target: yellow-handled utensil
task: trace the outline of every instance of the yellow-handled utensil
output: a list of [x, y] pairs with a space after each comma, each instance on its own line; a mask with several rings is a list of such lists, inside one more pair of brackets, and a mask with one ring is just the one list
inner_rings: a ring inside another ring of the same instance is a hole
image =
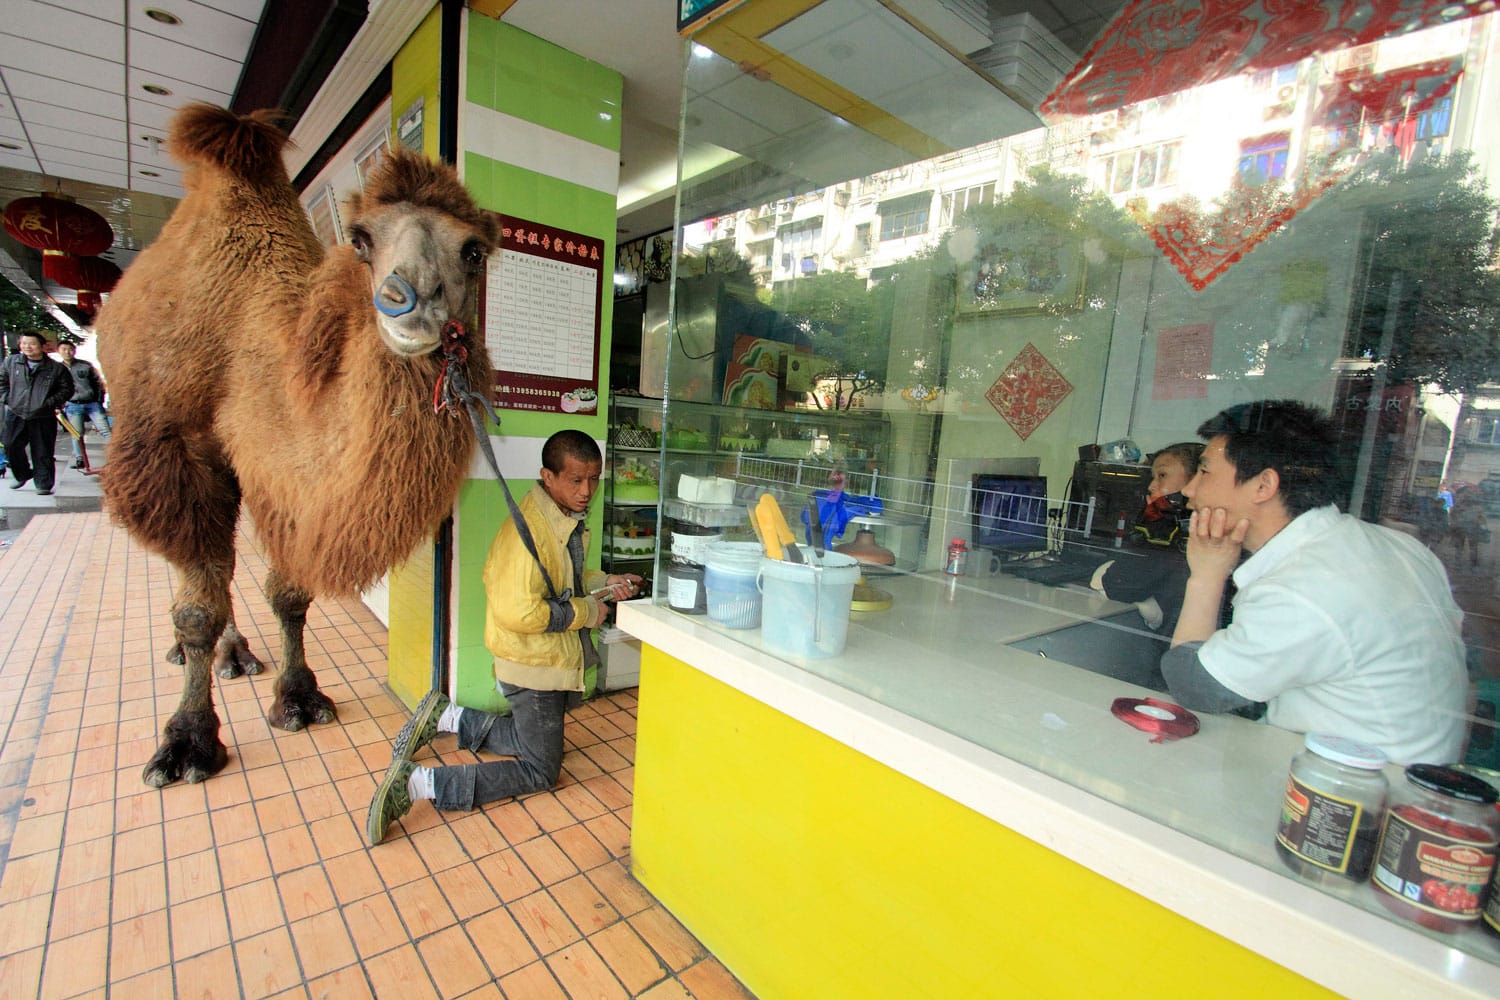
[[782, 559], [795, 563], [801, 563], [805, 561], [796, 543], [795, 538], [774, 495], [764, 492], [759, 499], [757, 508], [760, 520], [760, 526], [768, 556], [774, 559]]
[[779, 545], [775, 555], [773, 555], [770, 543], [766, 539], [759, 517], [757, 506], [756, 502], [749, 502], [747, 507], [750, 526], [757, 540], [768, 557], [778, 559], [780, 558]]

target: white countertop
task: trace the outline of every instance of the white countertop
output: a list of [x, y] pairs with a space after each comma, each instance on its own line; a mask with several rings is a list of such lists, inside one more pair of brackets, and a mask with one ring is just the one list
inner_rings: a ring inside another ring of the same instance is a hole
[[843, 656], [792, 663], [763, 651], [758, 630], [733, 630], [641, 600], [620, 605], [619, 623], [632, 635], [1059, 853], [1313, 980], [1349, 995], [1500, 995], [1500, 942], [1478, 929], [1450, 938], [1389, 918], [1369, 887], [1337, 879], [1326, 892], [1288, 875], [1272, 847], [1289, 762], [1302, 743], [1299, 735], [1232, 716], [1204, 716], [1196, 737], [1157, 745], [1109, 712], [1115, 697], [1149, 697], [1148, 690], [1004, 646], [1018, 637], [1118, 613], [1122, 606], [1080, 589], [1046, 587], [1011, 578], [963, 579], [950, 600], [940, 576], [877, 577], [868, 581], [896, 597], [892, 610], [855, 616]]

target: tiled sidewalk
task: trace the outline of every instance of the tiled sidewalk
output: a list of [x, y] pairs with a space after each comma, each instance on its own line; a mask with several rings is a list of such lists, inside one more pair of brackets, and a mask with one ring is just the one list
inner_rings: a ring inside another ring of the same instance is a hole
[[[171, 642], [172, 571], [96, 513], [38, 516], [0, 556], [0, 991], [0, 997], [277, 997], [744, 998], [750, 994], [628, 874], [635, 693], [597, 699], [570, 714], [563, 782], [559, 789], [467, 813], [440, 814], [420, 803], [377, 849], [362, 842], [364, 813], [407, 712], [383, 687], [386, 629], [357, 601], [318, 600], [309, 612], [307, 655], [339, 711], [339, 722], [296, 734], [273, 730], [262, 716], [275, 674], [215, 683], [230, 762], [204, 784], [148, 789], [139, 776], [181, 691], [180, 669], [161, 660]], [[234, 597], [239, 627], [270, 668], [279, 652], [276, 625], [260, 588], [265, 563], [251, 543], [242, 541]], [[441, 736], [435, 747], [448, 763], [474, 759]]]

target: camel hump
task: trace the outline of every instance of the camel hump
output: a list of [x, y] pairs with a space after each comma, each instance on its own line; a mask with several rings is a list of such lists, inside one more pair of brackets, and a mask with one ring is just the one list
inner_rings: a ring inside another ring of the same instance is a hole
[[187, 164], [202, 164], [215, 167], [245, 181], [256, 182], [284, 179], [285, 175], [282, 152], [290, 137], [274, 123], [283, 115], [274, 109], [258, 110], [242, 116], [207, 103], [191, 103], [179, 110], [173, 118], [168, 135], [169, 149], [175, 157]]

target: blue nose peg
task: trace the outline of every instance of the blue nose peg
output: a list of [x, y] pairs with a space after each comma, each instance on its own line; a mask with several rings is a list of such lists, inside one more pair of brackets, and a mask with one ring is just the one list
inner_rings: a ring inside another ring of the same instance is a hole
[[[417, 304], [417, 296], [412, 286], [398, 274], [392, 272], [382, 283], [373, 298], [373, 304], [380, 313], [390, 317], [402, 316], [412, 311]], [[391, 304], [385, 301], [382, 292], [390, 291], [397, 300], [397, 304]]]

